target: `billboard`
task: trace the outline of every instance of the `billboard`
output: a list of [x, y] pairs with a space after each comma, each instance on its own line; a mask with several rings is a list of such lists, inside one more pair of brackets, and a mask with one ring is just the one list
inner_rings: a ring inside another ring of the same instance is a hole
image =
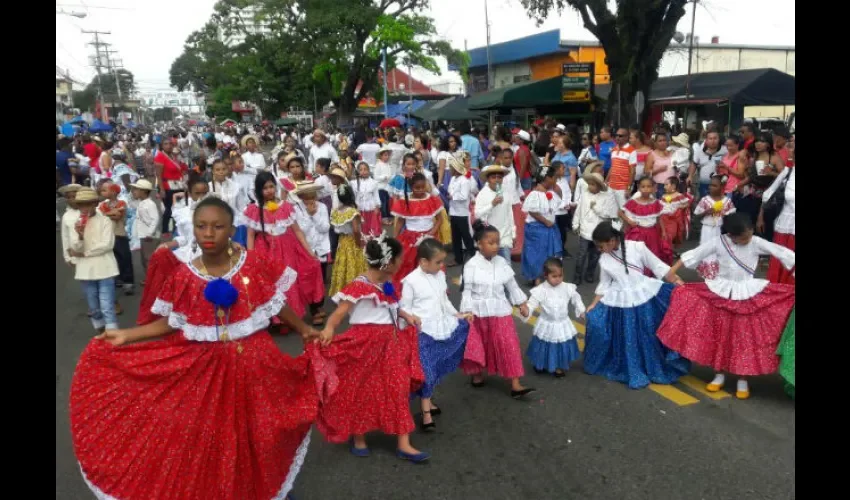
[[594, 88], [594, 76], [595, 70], [593, 62], [585, 62], [583, 63], [564, 63], [562, 69], [562, 101], [566, 103], [589, 103], [592, 99]]

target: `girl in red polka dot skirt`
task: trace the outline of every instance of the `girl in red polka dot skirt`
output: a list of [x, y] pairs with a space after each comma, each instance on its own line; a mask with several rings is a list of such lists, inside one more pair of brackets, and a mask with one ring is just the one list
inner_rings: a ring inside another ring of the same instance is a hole
[[[216, 197], [199, 202], [194, 214], [194, 234], [203, 254], [178, 268], [162, 287], [152, 309], [158, 318], [146, 325], [124, 330], [108, 330], [91, 341], [81, 356], [71, 385], [70, 410], [73, 443], [83, 476], [97, 498], [126, 500], [177, 499], [263, 500], [287, 498], [308, 450], [310, 425], [316, 420], [321, 396], [332, 393], [336, 377], [319, 356], [315, 345], [307, 345], [306, 353], [294, 358], [280, 352], [265, 329], [274, 315], [308, 338], [318, 335], [286, 306], [284, 294], [294, 281], [293, 272], [232, 245], [230, 238], [234, 233], [232, 208]], [[156, 342], [139, 342], [159, 338]]]
[[[341, 443], [354, 436], [349, 450], [357, 457], [366, 457], [371, 453], [364, 438], [367, 432], [379, 430], [387, 434], [398, 436], [397, 457], [417, 463], [427, 460], [431, 456], [414, 448], [410, 442], [409, 435], [415, 427], [410, 408], [410, 393], [418, 389], [425, 379], [419, 358], [417, 328], [403, 324], [420, 326], [420, 319], [399, 309], [397, 288], [389, 281], [397, 271], [403, 259], [401, 242], [383, 235], [367, 243], [365, 251], [369, 269], [331, 298], [339, 305], [328, 320], [325, 330], [321, 333], [322, 356], [332, 362], [339, 376], [340, 383], [334, 395], [324, 403], [317, 426], [330, 442]], [[334, 338], [334, 330], [348, 314], [350, 328], [344, 333]]]
[[746, 376], [773, 374], [779, 368], [779, 359], [776, 352], [787, 321], [795, 304], [795, 289], [793, 285], [771, 283], [754, 277], [760, 255], [772, 255], [791, 273], [795, 268], [795, 254], [791, 250], [754, 236], [752, 222], [748, 215], [733, 213], [723, 218], [721, 235], [684, 254], [669, 272], [672, 277], [682, 265], [692, 269], [709, 259], [717, 262], [717, 275], [703, 283], [691, 283], [678, 287], [672, 294], [669, 308], [656, 334], [664, 345], [696, 363], [713, 367], [716, 372], [715, 378], [706, 388], [710, 393], [721, 390], [725, 382], [725, 372], [739, 376], [735, 395], [740, 399], [748, 399], [750, 393]]

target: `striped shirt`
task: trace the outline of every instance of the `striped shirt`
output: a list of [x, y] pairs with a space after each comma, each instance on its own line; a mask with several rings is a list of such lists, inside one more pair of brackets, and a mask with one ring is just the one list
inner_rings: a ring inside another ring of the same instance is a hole
[[608, 184], [611, 189], [616, 190], [628, 190], [630, 187], [630, 158], [634, 148], [630, 145], [614, 147], [611, 152], [611, 168], [608, 175]]

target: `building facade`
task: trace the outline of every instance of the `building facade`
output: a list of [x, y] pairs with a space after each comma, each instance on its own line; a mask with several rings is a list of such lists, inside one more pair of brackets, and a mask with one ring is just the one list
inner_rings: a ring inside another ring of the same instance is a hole
[[268, 22], [259, 15], [259, 10], [253, 6], [248, 6], [241, 9], [233, 9], [228, 18], [242, 28], [238, 32], [230, 34], [222, 34], [222, 41], [229, 46], [233, 47], [244, 43], [246, 36], [251, 35], [264, 35], [270, 33], [270, 28]]
[[73, 101], [72, 94], [73, 90], [72, 86], [73, 84], [71, 80], [66, 78], [56, 78], [56, 101], [55, 105], [56, 115], [56, 122], [60, 123], [64, 122], [68, 111], [73, 107]]

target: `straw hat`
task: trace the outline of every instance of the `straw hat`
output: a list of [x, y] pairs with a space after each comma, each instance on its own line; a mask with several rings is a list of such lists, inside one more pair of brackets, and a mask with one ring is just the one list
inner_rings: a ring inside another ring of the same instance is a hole
[[59, 194], [65, 194], [71, 192], [76, 192], [81, 189], [83, 188], [83, 186], [79, 184], [70, 184], [63, 186], [58, 189]]
[[95, 135], [91, 137], [92, 140], [98, 142], [103, 142], [103, 139], [100, 137], [96, 135]]
[[608, 187], [602, 174], [596, 173], [591, 173], [587, 172], [583, 177], [586, 183], [590, 183], [592, 182], [598, 184], [602, 192], [603, 191], [607, 191]]
[[388, 152], [392, 153], [392, 149], [390, 148], [386, 145], [383, 145], [379, 150], [377, 154], [378, 154], [379, 157], [382, 153], [386, 152]]
[[464, 162], [459, 159], [455, 156], [451, 155], [448, 162], [450, 167], [455, 170], [461, 175], [465, 175], [467, 173], [467, 169], [464, 164]]
[[500, 174], [504, 175], [508, 173], [509, 170], [505, 167], [501, 165], [496, 164], [492, 164], [485, 167], [480, 171], [480, 176], [483, 176], [485, 178], [492, 174]]
[[323, 187], [310, 180], [306, 180], [304, 181], [300, 181], [296, 183], [296, 187], [293, 194], [301, 196], [301, 194], [322, 191]]
[[252, 138], [257, 146], [261, 145], [260, 144], [260, 140], [256, 135], [252, 134], [247, 134], [249, 135], [245, 135], [241, 140], [241, 143], [242, 147], [247, 147], [247, 141]]
[[683, 132], [678, 135], [672, 138], [672, 142], [676, 144], [686, 148], [690, 147], [689, 137], [688, 134]]
[[332, 168], [329, 174], [335, 176], [340, 177], [345, 183], [349, 182], [347, 180], [347, 174], [344, 169], [340, 168], [342, 167], [337, 166], [337, 167]]
[[152, 191], [154, 189], [153, 186], [150, 181], [149, 181], [145, 179], [141, 179], [136, 182], [137, 183], [130, 184], [131, 187], [139, 189], [148, 191]]
[[96, 203], [100, 200], [97, 194], [93, 189], [84, 187], [76, 191], [75, 201], [78, 203], [92, 202]]

